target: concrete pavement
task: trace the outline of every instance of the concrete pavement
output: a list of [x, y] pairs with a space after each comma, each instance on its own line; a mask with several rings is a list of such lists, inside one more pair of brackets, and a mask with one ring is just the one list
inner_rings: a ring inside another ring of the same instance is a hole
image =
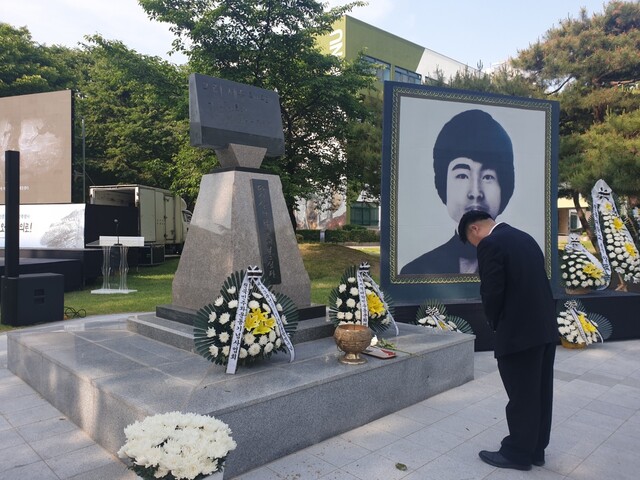
[[[640, 357], [640, 340], [600, 343], [583, 350], [568, 350], [558, 347], [556, 362], [554, 421], [546, 465], [527, 472], [497, 469], [481, 462], [476, 454], [483, 449], [496, 450], [506, 431], [504, 412], [506, 399], [491, 351], [474, 354], [475, 380], [365, 425], [302, 450], [240, 476], [236, 480], [302, 479], [345, 480], [445, 480], [476, 479], [585, 480], [609, 478], [617, 480], [636, 479], [640, 470]], [[136, 478], [118, 459], [98, 445], [30, 387], [6, 368], [6, 333], [0, 336], [0, 479], [51, 479], [132, 480]], [[403, 392], [388, 392], [399, 396]], [[92, 318], [104, 320], [105, 316]]]

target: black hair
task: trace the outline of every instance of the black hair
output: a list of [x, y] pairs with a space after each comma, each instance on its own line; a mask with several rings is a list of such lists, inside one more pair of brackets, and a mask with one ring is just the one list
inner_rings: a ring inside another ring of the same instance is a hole
[[458, 227], [458, 236], [462, 243], [467, 243], [467, 230], [470, 225], [480, 220], [493, 219], [490, 214], [484, 211], [480, 210], [472, 210], [463, 214], [459, 222]]
[[505, 209], [513, 193], [514, 187], [514, 170], [512, 142], [503, 127], [486, 112], [479, 110], [467, 110], [456, 115], [444, 125], [436, 140], [433, 150], [435, 185], [442, 202], [446, 205], [447, 193], [447, 170], [450, 162], [454, 159], [464, 157], [481, 163], [484, 168], [490, 168], [496, 171], [501, 191], [500, 214]]

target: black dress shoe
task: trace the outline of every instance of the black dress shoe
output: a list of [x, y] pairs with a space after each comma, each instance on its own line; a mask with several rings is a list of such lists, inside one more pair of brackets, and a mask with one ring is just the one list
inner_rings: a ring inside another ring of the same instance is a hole
[[540, 467], [545, 465], [545, 460], [543, 459], [539, 459], [537, 460], [532, 460], [532, 464]]
[[492, 452], [484, 450], [479, 452], [479, 456], [481, 460], [488, 464], [499, 468], [514, 469], [518, 470], [525, 471], [531, 470], [531, 465], [520, 464], [510, 461], [499, 452]]

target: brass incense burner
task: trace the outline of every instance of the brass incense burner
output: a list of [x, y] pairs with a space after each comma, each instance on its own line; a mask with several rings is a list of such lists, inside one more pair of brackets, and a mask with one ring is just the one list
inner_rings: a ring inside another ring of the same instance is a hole
[[339, 349], [345, 353], [338, 359], [341, 363], [348, 364], [362, 364], [367, 362], [366, 358], [359, 356], [370, 344], [372, 337], [372, 332], [366, 325], [344, 324], [337, 327], [334, 333], [334, 339]]

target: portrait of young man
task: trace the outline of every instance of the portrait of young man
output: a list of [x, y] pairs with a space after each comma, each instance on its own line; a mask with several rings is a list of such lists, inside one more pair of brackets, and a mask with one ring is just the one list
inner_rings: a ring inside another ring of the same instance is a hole
[[[494, 218], [504, 211], [513, 193], [514, 187], [514, 171], [512, 142], [505, 129], [487, 113], [481, 110], [475, 109], [459, 113], [444, 125], [437, 138], [433, 150], [433, 165], [436, 190], [453, 222], [458, 223], [466, 211], [481, 210], [487, 212]], [[400, 274], [449, 273], [476, 273], [478, 269], [475, 248], [472, 244], [463, 244], [455, 232], [451, 238], [445, 243], [407, 263], [401, 270]]]
[[392, 220], [392, 234], [396, 234], [395, 252], [391, 251], [396, 278], [428, 283], [453, 276], [472, 275], [477, 279], [478, 268], [475, 247], [460, 241], [456, 231], [459, 220], [466, 211], [481, 209], [500, 221], [515, 221], [524, 224], [541, 246], [545, 246], [545, 165], [546, 159], [545, 112], [541, 110], [516, 108], [507, 105], [452, 101], [432, 97], [401, 96], [398, 120], [397, 149], [394, 167], [397, 174], [397, 186], [391, 194], [391, 201], [395, 202], [397, 215]]

